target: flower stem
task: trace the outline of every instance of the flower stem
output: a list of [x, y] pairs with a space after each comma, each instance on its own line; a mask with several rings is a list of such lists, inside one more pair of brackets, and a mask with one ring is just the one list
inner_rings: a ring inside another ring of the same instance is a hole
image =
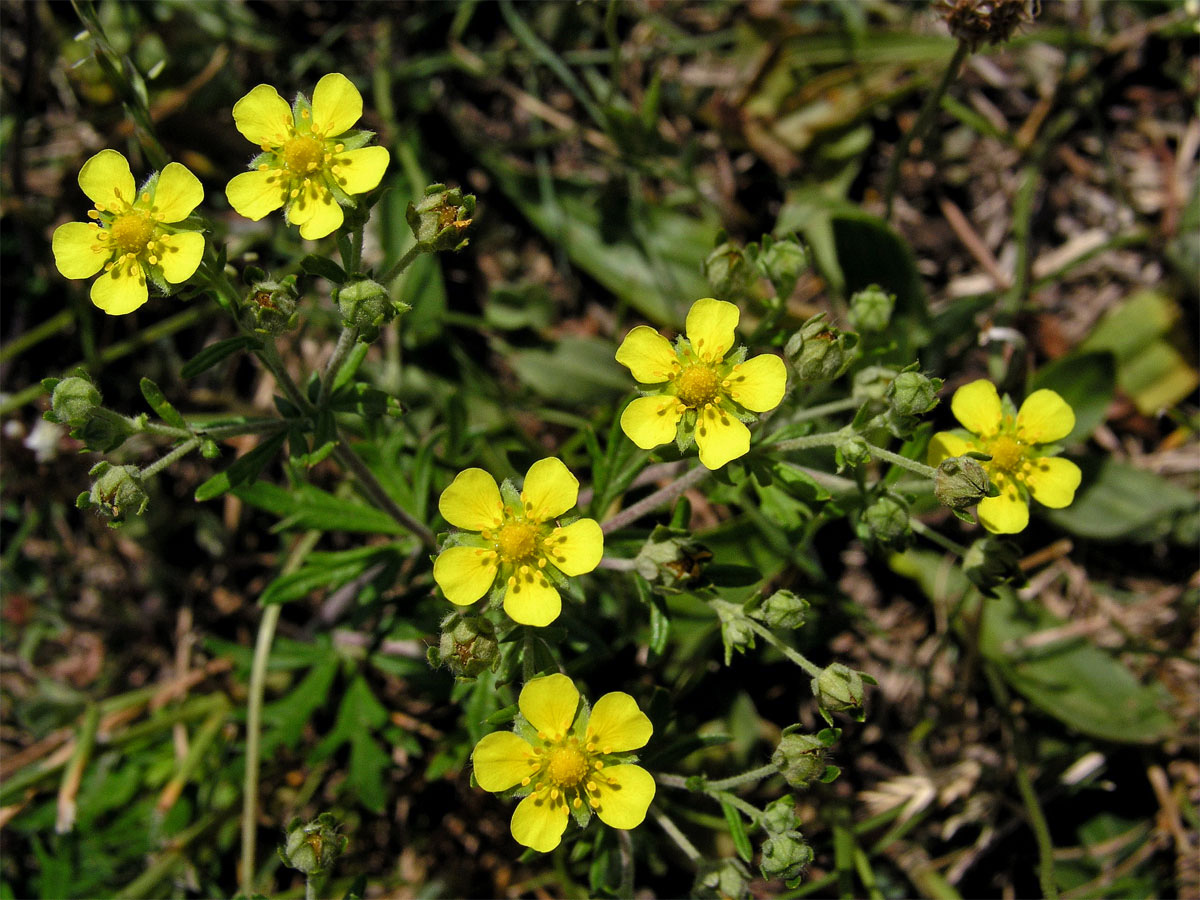
[[322, 376], [317, 405], [320, 409], [327, 400], [331, 386], [349, 353], [354, 346], [358, 333], [358, 328], [346, 324], [342, 330], [336, 345]]
[[968, 548], [952, 540], [915, 518], [910, 518], [910, 528], [917, 533], [946, 550], [959, 556], [966, 556]]
[[386, 286], [392, 281], [396, 279], [415, 259], [421, 252], [421, 244], [415, 244], [385, 274], [378, 279], [379, 283]]
[[601, 529], [604, 534], [609, 534], [633, 523], [643, 516], [671, 502], [710, 475], [711, 471], [702, 465], [698, 465], [676, 480], [613, 516], [601, 524]]
[[173, 450], [141, 470], [139, 474], [142, 478], [147, 478], [156, 474], [176, 461], [196, 449], [200, 443], [200, 438], [193, 437], [179, 445]]
[[809, 449], [819, 447], [836, 445], [845, 435], [847, 429], [840, 429], [833, 432], [824, 432], [785, 440], [775, 443], [762, 445], [762, 450], [778, 453]]
[[814, 677], [820, 676], [822, 670], [798, 652], [778, 639], [771, 631], [753, 619], [746, 618], [746, 621], [752, 629], [780, 651], [790, 660]]
[[436, 536], [428, 527], [399, 506], [386, 491], [363, 460], [343, 442], [339, 442], [333, 452], [338, 461], [355, 475], [363, 489], [377, 505], [405, 528], [417, 537], [430, 549], [436, 549]]
[[937, 470], [933, 467], [929, 466], [869, 443], [866, 445], [873, 456], [899, 466], [928, 479], [935, 479]]
[[672, 820], [656, 807], [652, 806], [650, 810], [650, 814], [667, 835], [671, 838], [692, 863], [698, 863], [702, 858], [702, 854], [679, 829]]
[[778, 773], [778, 768], [770, 763], [747, 771], [740, 774], [715, 781], [707, 782], [706, 789], [714, 791], [724, 791], [757, 781]]
[[707, 793], [719, 802], [728, 803], [746, 815], [755, 826], [762, 820], [763, 811], [739, 797], [726, 791], [714, 791], [710, 789]]

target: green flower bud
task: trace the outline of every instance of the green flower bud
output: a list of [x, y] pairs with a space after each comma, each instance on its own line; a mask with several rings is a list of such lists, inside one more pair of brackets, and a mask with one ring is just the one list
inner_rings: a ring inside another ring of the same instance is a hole
[[820, 675], [812, 680], [812, 689], [823, 712], [845, 711], [862, 708], [864, 697], [864, 687], [862, 674], [840, 663], [833, 663], [825, 668]]
[[45, 420], [75, 428], [84, 426], [102, 402], [101, 394], [87, 375], [82, 373], [61, 379], [44, 379], [43, 384], [51, 389], [51, 407], [42, 415]]
[[[777, 768], [789, 785], [800, 790], [807, 789], [813, 782], [822, 778], [826, 771], [826, 761], [827, 745], [816, 735], [792, 733], [783, 735], [771, 758], [771, 764]], [[814, 692], [817, 680], [814, 678]]]
[[968, 456], [946, 458], [938, 465], [934, 481], [934, 493], [939, 502], [954, 510], [961, 510], [976, 504], [989, 494], [990, 483], [986, 470], [978, 461]]
[[122, 445], [133, 433], [133, 428], [126, 418], [111, 410], [98, 406], [94, 407], [84, 423], [72, 430], [71, 435], [84, 443], [89, 450], [102, 453], [108, 453]]
[[799, 877], [815, 856], [799, 830], [790, 830], [769, 836], [762, 844], [760, 871], [765, 879], [779, 878], [788, 881]]
[[905, 370], [896, 375], [887, 390], [886, 397], [892, 412], [897, 416], [914, 417], [923, 415], [933, 409], [939, 402], [938, 395], [943, 383], [941, 378], [930, 378], [915, 370]]
[[797, 829], [799, 825], [799, 819], [796, 813], [794, 797], [789, 794], [772, 801], [764, 809], [760, 823], [769, 834], [779, 834]]
[[245, 327], [260, 333], [276, 335], [295, 327], [298, 320], [297, 310], [298, 298], [295, 275], [289, 275], [279, 281], [263, 280], [255, 282], [242, 307], [241, 318]]
[[334, 816], [329, 813], [322, 813], [317, 819], [305, 824], [295, 818], [288, 826], [285, 843], [277, 848], [280, 857], [284, 864], [311, 877], [326, 872], [347, 847], [349, 838], [337, 832], [338, 824]]
[[707, 280], [715, 297], [737, 303], [745, 300], [752, 296], [758, 274], [747, 257], [746, 251], [742, 247], [726, 241], [719, 244], [708, 254], [703, 263], [703, 273]]
[[854, 374], [853, 379], [852, 395], [855, 400], [865, 403], [870, 401], [881, 402], [885, 400], [892, 381], [899, 374], [897, 369], [884, 366], [867, 366]]
[[712, 558], [712, 553], [693, 539], [689, 531], [657, 525], [634, 560], [635, 571], [649, 582], [676, 593], [700, 578], [704, 563]]
[[721, 625], [721, 632], [725, 650], [725, 664], [729, 666], [734, 650], [740, 653], [755, 647], [754, 624], [743, 605], [722, 600], [715, 599], [709, 601], [711, 607], [717, 612]]
[[792, 364], [801, 382], [816, 383], [831, 381], [841, 375], [854, 359], [859, 336], [851, 332], [845, 332], [825, 323], [825, 313], [820, 313], [807, 321], [798, 332], [794, 333], [785, 346], [785, 356]]
[[480, 616], [462, 616], [453, 613], [443, 623], [438, 647], [429, 649], [429, 659], [434, 665], [445, 664], [457, 678], [473, 678], [488, 670], [495, 671], [500, 662], [499, 649], [494, 627], [490, 621]]
[[344, 326], [359, 329], [359, 340], [369, 342], [377, 338], [381, 327], [392, 320], [396, 315], [411, 308], [405, 303], [393, 300], [385, 287], [374, 281], [364, 278], [347, 283], [335, 291]]
[[809, 605], [808, 601], [787, 590], [779, 590], [766, 599], [754, 615], [772, 627], [793, 629], [798, 628], [804, 624]]
[[703, 900], [747, 900], [751, 895], [749, 889], [750, 873], [739, 860], [732, 858], [699, 861], [691, 896]]
[[883, 494], [863, 511], [856, 526], [857, 535], [866, 543], [879, 547], [893, 549], [903, 549], [911, 538], [911, 529], [907, 504], [901, 499], [891, 494]]
[[1012, 541], [993, 536], [989, 536], [975, 541], [968, 550], [962, 561], [963, 572], [985, 595], [994, 596], [994, 589], [1006, 584], [1022, 584], [1025, 579], [1020, 567], [1021, 551], [1020, 547]]
[[756, 261], [759, 270], [773, 283], [778, 299], [785, 300], [791, 295], [800, 277], [810, 266], [809, 254], [795, 236], [779, 241], [774, 241], [768, 236], [764, 236], [761, 249]]
[[416, 205], [409, 203], [406, 212], [406, 219], [422, 251], [429, 252], [459, 250], [467, 246], [466, 232], [472, 223], [476, 200], [475, 195], [463, 195], [459, 188], [447, 189], [442, 183], [427, 186], [424, 198]]
[[113, 519], [113, 524], [121, 524], [129, 514], [141, 516], [148, 504], [149, 499], [137, 467], [132, 465], [112, 466], [107, 462], [100, 462], [90, 470], [89, 474], [94, 478], [93, 485], [84, 505], [98, 507]]
[[839, 441], [835, 448], [835, 457], [839, 473], [846, 468], [856, 468], [863, 465], [870, 460], [871, 456], [868, 443], [858, 435], [846, 433]]
[[849, 314], [850, 323], [858, 330], [864, 332], [881, 332], [887, 330], [895, 305], [895, 296], [886, 292], [877, 285], [872, 285], [852, 295]]

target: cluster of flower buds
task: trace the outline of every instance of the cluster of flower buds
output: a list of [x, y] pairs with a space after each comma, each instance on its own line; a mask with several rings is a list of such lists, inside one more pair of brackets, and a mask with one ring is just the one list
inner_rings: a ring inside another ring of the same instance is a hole
[[1033, 0], [1032, 9], [1030, 0], [940, 0], [943, 16], [952, 35], [964, 43], [973, 51], [983, 44], [998, 44], [1008, 41], [1019, 26], [1032, 20], [1039, 5], [1039, 0]]
[[806, 321], [799, 331], [795, 332], [785, 345], [784, 356], [791, 363], [800, 383], [817, 384], [831, 381], [842, 375], [853, 361], [858, 343], [858, 335], [852, 332], [844, 332], [827, 322], [825, 313], [819, 313]]
[[43, 413], [43, 419], [72, 428], [71, 436], [83, 442], [88, 449], [98, 452], [109, 452], [120, 446], [133, 434], [133, 428], [126, 418], [102, 406], [102, 395], [83, 369], [63, 379], [49, 378], [43, 380], [42, 385], [51, 392], [50, 408]]
[[691, 896], [700, 900], [748, 900], [751, 896], [749, 885], [752, 875], [739, 859], [731, 857], [699, 861]]
[[792, 293], [801, 275], [809, 268], [811, 263], [809, 253], [794, 235], [779, 240], [765, 234], [759, 243], [752, 243], [743, 247], [728, 240], [724, 231], [718, 234], [716, 245], [703, 262], [702, 270], [715, 297], [736, 303], [763, 299], [758, 288], [761, 278], [768, 279], [773, 289], [773, 295], [766, 300], [769, 306], [780, 307]]
[[789, 794], [766, 805], [760, 823], [768, 835], [761, 845], [760, 871], [765, 879], [779, 878], [789, 882], [800, 877], [806, 867], [812, 862], [813, 852], [799, 829], [799, 820], [795, 810], [794, 798]]
[[422, 252], [431, 252], [460, 250], [467, 245], [466, 233], [471, 224], [475, 209], [476, 199], [474, 195], [464, 195], [459, 188], [448, 188], [442, 183], [427, 186], [424, 198], [416, 205], [409, 203], [405, 216]]

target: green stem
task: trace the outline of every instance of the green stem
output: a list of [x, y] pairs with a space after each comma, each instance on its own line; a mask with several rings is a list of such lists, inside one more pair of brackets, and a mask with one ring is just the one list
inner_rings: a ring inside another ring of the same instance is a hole
[[[854, 397], [848, 397], [837, 400], [797, 410], [785, 418], [785, 424], [789, 425], [820, 418], [838, 413], [855, 409], [862, 405], [862, 400]], [[779, 420], [772, 419], [772, 424], [779, 424]]]
[[181, 444], [173, 450], [141, 470], [139, 474], [143, 479], [151, 477], [185, 456], [197, 448], [201, 442], [200, 438], [193, 437]]
[[382, 276], [378, 280], [379, 283], [386, 286], [396, 279], [399, 275], [403, 273], [422, 251], [420, 244], [415, 244]]
[[687, 490], [711, 475], [711, 471], [702, 465], [698, 465], [676, 480], [613, 516], [601, 524], [601, 529], [604, 534], [609, 534], [633, 523], [643, 516], [673, 501]]
[[343, 327], [336, 345], [323, 374], [317, 404], [318, 408], [323, 407], [326, 401], [333, 382], [355, 343], [358, 333], [358, 328], [348, 325]]
[[885, 220], [890, 221], [901, 167], [907, 157], [912, 141], [918, 137], [923, 138], [931, 126], [943, 95], [965, 60], [970, 51], [966, 42], [960, 41], [951, 60], [935, 88], [927, 97], [911, 130], [902, 137], [894, 152], [888, 169], [884, 192], [885, 212]]
[[656, 807], [652, 806], [649, 813], [663, 830], [675, 843], [693, 864], [700, 862], [702, 858], [701, 853], [679, 829], [672, 820]]
[[333, 452], [338, 461], [355, 475], [363, 489], [376, 504], [400, 524], [417, 537], [430, 549], [436, 549], [437, 543], [435, 534], [425, 525], [399, 506], [381, 485], [364, 461], [350, 448], [340, 441]]
[[872, 444], [868, 443], [867, 447], [873, 456], [899, 466], [925, 478], [932, 480], [936, 477], [937, 470], [933, 467], [924, 464]]
[[629, 830], [617, 829], [616, 834], [618, 842], [621, 867], [621, 876], [617, 897], [634, 897], [635, 871], [635, 861], [633, 851], [632, 839]]
[[837, 445], [846, 435], [849, 431], [844, 428], [833, 432], [823, 432], [761, 445], [761, 450], [775, 453], [781, 453]]
[[288, 373], [276, 346], [273, 340], [266, 340], [259, 349], [255, 351], [256, 355], [272, 374], [293, 405], [305, 412], [312, 412], [312, 406]]
[[757, 826], [763, 816], [763, 811], [737, 796], [726, 791], [715, 791], [709, 790], [709, 795], [720, 802], [726, 802], [738, 809], [750, 819], [751, 823]]
[[708, 782], [706, 786], [708, 790], [724, 791], [764, 779], [778, 773], [778, 769], [773, 765], [767, 764], [737, 775], [714, 781]]
[[915, 518], [910, 518], [910, 528], [917, 533], [946, 550], [961, 557], [967, 555], [968, 549], [931, 528]]
[[778, 639], [771, 631], [753, 619], [746, 618], [746, 621], [753, 630], [786, 656], [790, 660], [814, 677], [820, 676], [822, 670], [798, 652]]

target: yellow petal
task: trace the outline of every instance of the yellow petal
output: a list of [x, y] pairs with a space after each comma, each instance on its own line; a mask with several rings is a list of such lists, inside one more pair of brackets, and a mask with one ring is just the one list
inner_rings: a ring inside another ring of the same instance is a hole
[[645, 769], [635, 765], [618, 765], [602, 769], [605, 779], [616, 783], [598, 782], [600, 805], [595, 809], [600, 819], [611, 827], [626, 830], [634, 828], [641, 824], [654, 797], [656, 789], [654, 779]]
[[612, 692], [601, 697], [592, 709], [587, 730], [587, 740], [596, 744], [599, 753], [619, 753], [637, 749], [644, 746], [652, 736], [653, 728], [649, 719], [638, 707], [635, 700], [628, 694], [623, 692]]
[[81, 189], [97, 206], [110, 211], [120, 211], [136, 199], [136, 185], [127, 160], [123, 155], [113, 150], [103, 150], [86, 161], [79, 173], [78, 180]]
[[652, 396], [637, 398], [627, 405], [621, 416], [621, 427], [625, 434], [639, 447], [646, 450], [674, 440], [680, 415], [678, 400], [672, 396]]
[[744, 424], [713, 404], [709, 404], [700, 412], [695, 431], [695, 437], [699, 450], [699, 458], [703, 465], [710, 469], [717, 469], [731, 461], [747, 453], [749, 449], [749, 430]]
[[670, 342], [654, 329], [642, 325], [634, 328], [626, 336], [615, 354], [616, 361], [630, 369], [632, 375], [639, 382], [645, 384], [655, 384], [667, 381], [679, 367], [677, 356]]
[[519, 803], [513, 815], [510, 826], [513, 837], [521, 844], [540, 852], [549, 852], [558, 846], [568, 823], [569, 815], [565, 802], [561, 796], [553, 801], [543, 795], [530, 795]]
[[733, 303], [704, 297], [693, 304], [687, 316], [685, 330], [694, 351], [703, 359], [711, 362], [721, 360], [733, 346], [735, 339], [734, 330], [740, 318], [740, 311]]
[[434, 561], [434, 577], [449, 601], [457, 605], [468, 605], [482, 598], [493, 585], [498, 570], [498, 561], [495, 552], [474, 547], [457, 546], [444, 549]]
[[1029, 518], [1028, 504], [1020, 495], [1015, 484], [1010, 478], [989, 472], [992, 481], [1000, 491], [1000, 496], [984, 498], [978, 505], [977, 512], [980, 521], [989, 532], [1004, 534], [1013, 534], [1024, 530], [1028, 524]]
[[577, 576], [593, 571], [599, 563], [603, 555], [603, 532], [595, 520], [584, 518], [564, 527], [555, 528], [543, 545], [548, 561], [568, 576]]
[[99, 272], [112, 255], [112, 251], [99, 240], [100, 229], [95, 225], [79, 222], [70, 222], [59, 226], [53, 234], [52, 246], [56, 267], [64, 277], [74, 279], [88, 278]]
[[762, 354], [733, 367], [727, 380], [729, 394], [735, 402], [754, 412], [764, 412], [775, 408], [783, 400], [787, 377], [785, 364], [779, 357], [769, 354]]
[[556, 619], [561, 611], [561, 598], [558, 591], [549, 583], [541, 572], [526, 566], [514, 576], [514, 580], [508, 587], [503, 599], [503, 608], [512, 620], [520, 624], [541, 627], [548, 625]]
[[311, 200], [312, 213], [300, 227], [300, 234], [304, 239], [314, 240], [327, 236], [339, 228], [344, 223], [344, 214], [341, 207], [326, 188], [319, 186], [314, 188], [314, 196]]
[[496, 732], [486, 736], [478, 742], [472, 753], [475, 778], [482, 789], [492, 792], [505, 791], [520, 783], [531, 771], [530, 761], [533, 755], [532, 746], [512, 732]]
[[1047, 389], [1041, 389], [1030, 394], [1021, 406], [1017, 416], [1017, 433], [1019, 438], [1027, 443], [1042, 444], [1055, 442], [1069, 435], [1074, 428], [1075, 418], [1073, 410], [1058, 393]]
[[290, 193], [285, 215], [286, 220], [291, 224], [299, 226], [306, 224], [316, 212], [316, 203], [318, 196], [318, 189], [311, 179], [301, 184], [296, 197], [291, 197]]
[[575, 505], [578, 495], [579, 481], [558, 458], [545, 458], [534, 463], [527, 471], [521, 496], [528, 518], [535, 522], [543, 522], [561, 515]]
[[373, 189], [379, 184], [389, 164], [390, 154], [385, 147], [373, 146], [344, 152], [336, 157], [332, 165], [332, 176], [338, 185], [346, 194], [353, 195], [364, 193]]
[[275, 170], [243, 172], [230, 180], [225, 191], [229, 203], [238, 214], [253, 221], [257, 221], [284, 205], [285, 199], [280, 173]]
[[945, 459], [961, 456], [973, 448], [973, 443], [953, 432], [937, 432], [931, 439], [927, 453], [927, 461], [929, 465], [936, 466]]
[[1052, 508], [1063, 508], [1071, 504], [1081, 481], [1081, 471], [1076, 464], [1068, 460], [1056, 457], [1043, 457], [1031, 461], [1032, 470], [1026, 474], [1026, 482], [1034, 498], [1043, 505]]
[[135, 310], [147, 302], [148, 294], [144, 272], [136, 262], [128, 262], [122, 265], [115, 265], [106, 273], [97, 278], [90, 291], [90, 296], [93, 303], [109, 315], [123, 315]]
[[204, 193], [203, 187], [197, 177], [184, 166], [174, 162], [169, 164], [161, 171], [155, 190], [151, 211], [157, 214], [160, 220], [167, 223], [177, 222], [187, 217], [203, 200]]
[[458, 528], [470, 531], [482, 531], [500, 526], [503, 521], [503, 504], [496, 481], [488, 472], [478, 468], [468, 468], [458, 474], [439, 499], [439, 511], [447, 522]]
[[250, 142], [263, 147], [279, 147], [285, 143], [293, 129], [294, 121], [291, 107], [278, 93], [274, 87], [260, 83], [235, 104], [232, 110], [236, 128]]
[[521, 712], [538, 733], [546, 735], [546, 739], [556, 739], [562, 737], [570, 728], [579, 704], [579, 694], [572, 680], [567, 676], [558, 673], [547, 676], [535, 678], [526, 683], [519, 696], [518, 703]]
[[183, 232], [176, 234], [161, 234], [158, 239], [165, 249], [159, 263], [167, 281], [174, 284], [183, 282], [193, 275], [201, 262], [205, 244], [203, 235], [197, 232]]
[[315, 88], [312, 101], [312, 129], [315, 134], [327, 137], [339, 135], [351, 129], [362, 115], [363, 103], [361, 95], [347, 77], [339, 73], [331, 73], [322, 77]]
[[1002, 408], [1000, 399], [994, 384], [984, 379], [980, 379], [963, 386], [956, 391], [951, 402], [951, 408], [955, 417], [968, 431], [980, 436], [988, 436], [996, 433], [999, 429], [1002, 419]]

